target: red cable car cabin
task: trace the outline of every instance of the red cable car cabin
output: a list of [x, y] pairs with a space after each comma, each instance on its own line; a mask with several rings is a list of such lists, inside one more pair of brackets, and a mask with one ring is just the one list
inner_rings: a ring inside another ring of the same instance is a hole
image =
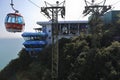
[[23, 29], [25, 25], [23, 18], [20, 14], [16, 13], [10, 13], [8, 14], [7, 15], [5, 21], [6, 30], [9, 32], [22, 32]]

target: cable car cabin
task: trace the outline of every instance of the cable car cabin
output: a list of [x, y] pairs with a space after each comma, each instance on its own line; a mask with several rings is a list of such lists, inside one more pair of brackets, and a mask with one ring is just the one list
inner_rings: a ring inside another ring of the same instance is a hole
[[47, 41], [26, 41], [22, 44], [27, 48], [43, 48], [47, 45]]
[[41, 32], [24, 32], [22, 35], [22, 36], [26, 41], [29, 40], [31, 41], [34, 40], [32, 41], [39, 40], [45, 41], [48, 35], [47, 33]]
[[26, 52], [27, 51], [31, 53], [36, 52], [36, 53], [42, 51], [43, 48], [26, 48]]
[[7, 15], [5, 19], [5, 26], [7, 31], [10, 32], [22, 32], [23, 29], [25, 25], [23, 17], [19, 14], [17, 13], [11, 13], [7, 14]]

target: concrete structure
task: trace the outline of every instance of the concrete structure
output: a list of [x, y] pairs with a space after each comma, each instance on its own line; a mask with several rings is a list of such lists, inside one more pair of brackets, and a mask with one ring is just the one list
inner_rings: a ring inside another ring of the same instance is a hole
[[103, 19], [105, 24], [108, 24], [113, 23], [114, 24], [118, 22], [119, 19], [120, 21], [120, 10], [114, 10], [110, 11], [104, 14]]
[[[59, 21], [58, 24], [59, 35], [59, 39], [64, 37], [65, 38], [69, 38], [75, 36], [79, 36], [81, 32], [88, 33], [87, 31], [88, 27], [88, 21]], [[42, 31], [44, 31], [45, 30], [47, 34], [48, 32], [48, 36], [47, 40], [48, 44], [51, 44], [52, 42], [52, 25], [51, 27], [52, 23], [51, 21], [45, 21], [41, 22], [37, 22], [38, 25], [42, 26]]]

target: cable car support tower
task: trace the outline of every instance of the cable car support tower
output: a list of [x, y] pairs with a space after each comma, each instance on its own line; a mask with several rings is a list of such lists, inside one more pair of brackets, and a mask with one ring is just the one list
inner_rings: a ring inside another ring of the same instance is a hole
[[100, 17], [104, 15], [107, 11], [111, 9], [111, 5], [107, 5], [109, 6], [105, 5], [106, 1], [107, 0], [101, 0], [101, 2], [97, 2], [97, 0], [91, 0], [91, 2], [89, 2], [86, 0], [84, 0], [85, 4], [86, 4], [85, 9], [83, 12], [84, 16], [87, 16], [88, 14], [92, 15], [90, 17], [90, 21], [89, 19], [92, 30], [92, 33], [94, 33], [93, 28], [92, 27], [97, 25], [98, 21], [99, 23], [98, 19], [100, 19]]
[[58, 43], [59, 45], [58, 38], [58, 32], [59, 34], [58, 27], [58, 17], [60, 14], [63, 19], [65, 16], [65, 1], [64, 1], [60, 3], [58, 2], [60, 1], [56, 1], [56, 4], [52, 4], [45, 2], [46, 7], [41, 7], [41, 12], [45, 14], [44, 15], [52, 21], [52, 71], [51, 76], [52, 74], [52, 80], [58, 80], [58, 68], [59, 56], [59, 52]]
[[86, 0], [84, 0], [85, 4], [86, 4], [85, 9], [83, 12], [84, 16], [88, 15], [88, 14], [92, 13], [93, 16], [98, 17], [104, 15], [104, 13], [105, 13], [112, 8], [111, 7], [110, 5], [106, 6], [106, 4], [105, 6], [106, 0], [102, 0], [101, 2], [95, 2], [98, 0], [93, 0], [90, 2], [89, 2]]

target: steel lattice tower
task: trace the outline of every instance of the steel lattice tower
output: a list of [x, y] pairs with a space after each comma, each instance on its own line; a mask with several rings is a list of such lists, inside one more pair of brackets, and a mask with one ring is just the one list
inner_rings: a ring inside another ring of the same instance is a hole
[[93, 0], [90, 2], [89, 2], [86, 0], [84, 0], [85, 4], [86, 4], [85, 9], [83, 12], [84, 16], [85, 16], [91, 13], [92, 15], [98, 17], [104, 15], [104, 13], [105, 13], [112, 8], [111, 7], [110, 5], [108, 6], [105, 5], [106, 1], [107, 0], [103, 0], [100, 2], [99, 2], [96, 3], [94, 2], [98, 0]]
[[47, 16], [52, 22], [52, 71], [51, 76], [52, 74], [52, 80], [57, 80], [58, 78], [58, 66], [59, 62], [58, 64], [59, 60], [59, 49], [58, 45], [59, 47], [58, 43], [59, 45], [58, 38], [58, 32], [59, 34], [58, 27], [58, 19], [59, 13], [63, 19], [65, 15], [65, 8], [64, 4], [65, 6], [65, 1], [60, 3], [59, 3], [57, 0], [55, 5], [47, 3], [46, 1], [45, 3], [46, 7], [41, 7], [41, 12], [43, 12], [45, 16]]
[[106, 6], [106, 4], [105, 6], [106, 0], [102, 0], [101, 2], [97, 2], [97, 0], [93, 0], [90, 2], [89, 2], [86, 0], [84, 0], [86, 5], [85, 8], [85, 10], [83, 12], [84, 16], [88, 15], [89, 13], [91, 15], [89, 21], [91, 28], [91, 33], [94, 33], [94, 27], [95, 29], [94, 25], [95, 26], [100, 22], [98, 21], [102, 18], [100, 17], [103, 16], [107, 11], [111, 9], [111, 6], [110, 5]]

